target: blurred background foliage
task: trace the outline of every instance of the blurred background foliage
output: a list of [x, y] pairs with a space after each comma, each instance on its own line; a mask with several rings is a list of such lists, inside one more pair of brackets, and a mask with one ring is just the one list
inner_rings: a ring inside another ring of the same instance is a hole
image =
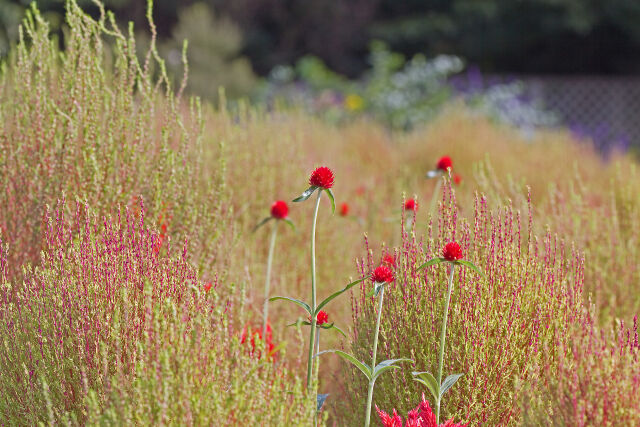
[[[482, 82], [482, 75], [640, 75], [640, 0], [428, 0], [333, 0], [329, 2], [309, 2], [305, 0], [210, 0], [202, 1], [156, 0], [153, 6], [159, 49], [177, 88], [183, 80], [183, 42], [188, 39], [188, 78], [186, 92], [216, 102], [221, 85], [230, 99], [245, 97], [273, 103], [283, 99], [289, 103], [300, 104], [334, 122], [343, 122], [358, 113], [370, 116], [394, 129], [409, 129], [432, 120], [453, 99], [461, 99], [475, 111], [503, 123], [514, 125], [528, 133], [541, 126], [569, 125], [583, 130], [605, 125], [610, 118], [596, 118], [587, 123], [571, 123], [529, 96], [524, 86], [514, 81]], [[134, 23], [141, 53], [150, 40], [146, 1], [106, 0], [104, 5], [115, 13], [123, 29], [129, 21]], [[18, 38], [18, 25], [30, 0], [0, 0], [0, 59]], [[41, 0], [38, 6], [64, 44], [64, 0]], [[637, 132], [622, 133], [617, 130], [602, 138], [587, 130], [586, 137], [607, 148], [637, 143]], [[79, 5], [90, 14], [97, 17], [99, 10], [92, 0], [80, 0]]]
[[[265, 75], [278, 64], [290, 64], [307, 54], [318, 56], [332, 69], [351, 77], [360, 76], [368, 67], [368, 46], [372, 40], [382, 40], [393, 50], [410, 57], [417, 53], [433, 56], [444, 53], [458, 55], [481, 67], [483, 71], [506, 73], [563, 73], [600, 74], [639, 73], [640, 66], [640, 2], [628, 0], [408, 0], [400, 2], [391, 0], [334, 0], [330, 2], [310, 2], [303, 0], [207, 0], [203, 4], [218, 15], [233, 19], [238, 28], [223, 20], [216, 32], [224, 40], [230, 39], [233, 48], [238, 44], [243, 55], [247, 56], [258, 74]], [[168, 39], [181, 35], [190, 39], [202, 37], [205, 18], [204, 5], [192, 10], [193, 1], [157, 0], [154, 5], [154, 16], [161, 39]], [[30, 2], [26, 0], [0, 0], [0, 51], [4, 54], [11, 40], [15, 40], [22, 11]], [[145, 28], [146, 1], [107, 0], [105, 5], [121, 19], [133, 21], [138, 29]], [[40, 10], [51, 16], [56, 14], [60, 23], [64, 8], [64, 0], [42, 0], [37, 2]], [[79, 4], [86, 10], [96, 10], [91, 0], [84, 0]], [[236, 33], [242, 34], [239, 42]]]

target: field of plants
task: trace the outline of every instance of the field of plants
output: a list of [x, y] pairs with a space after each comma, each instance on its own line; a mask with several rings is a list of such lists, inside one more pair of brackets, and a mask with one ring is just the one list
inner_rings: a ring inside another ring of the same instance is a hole
[[201, 425], [437, 427], [471, 425], [640, 426], [640, 347], [637, 315], [640, 311], [640, 172], [635, 154], [612, 152], [606, 156], [562, 129], [540, 130], [531, 135], [472, 110], [463, 102], [450, 101], [427, 125], [399, 131], [364, 115], [335, 123], [301, 109], [244, 102], [209, 104], [183, 94], [187, 78], [175, 86], [152, 39], [141, 54], [132, 28], [120, 29], [108, 11], [95, 20], [69, 1], [64, 47], [50, 34], [48, 21], [33, 7], [20, 28], [20, 40], [0, 67], [0, 382], [0, 425]]

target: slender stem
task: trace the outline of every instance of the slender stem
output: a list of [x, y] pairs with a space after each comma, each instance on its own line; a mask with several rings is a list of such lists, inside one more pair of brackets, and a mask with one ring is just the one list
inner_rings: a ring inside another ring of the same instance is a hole
[[436, 203], [436, 202], [440, 196], [439, 197], [440, 190], [442, 183], [442, 177], [438, 176], [436, 185], [434, 189], [434, 192], [431, 199], [429, 212], [430, 216], [433, 216], [434, 210]]
[[[378, 313], [374, 338], [372, 359], [371, 370], [372, 374], [375, 368], [376, 364], [377, 347], [378, 343], [379, 331], [382, 309], [384, 293], [384, 284], [380, 292], [380, 296], [378, 309]], [[365, 427], [369, 427], [370, 423], [370, 419], [373, 396], [373, 392], [375, 380], [372, 378], [369, 383], [368, 390], [367, 404], [366, 408], [365, 421]]]
[[[311, 272], [312, 294], [312, 313], [314, 313], [316, 309], [316, 285], [315, 262], [315, 240], [317, 216], [322, 192], [322, 190], [319, 190], [316, 202], [312, 225], [311, 242]], [[313, 354], [317, 319], [317, 315], [312, 315], [310, 332], [308, 361], [307, 372], [307, 389], [310, 389], [312, 385], [313, 361]]]
[[272, 265], [273, 255], [276, 241], [278, 221], [276, 220], [273, 226], [273, 229], [271, 235], [269, 250], [268, 254], [266, 275], [265, 284], [264, 302], [263, 311], [263, 332], [262, 336], [265, 341], [266, 339], [266, 334], [268, 317], [269, 301], [270, 284], [270, 280]]
[[[443, 362], [444, 356], [448, 311], [453, 284], [453, 280], [455, 265], [450, 263], [451, 267], [448, 285], [447, 296], [445, 303], [443, 319], [440, 342], [440, 348], [438, 366], [438, 374], [437, 381], [440, 386], [442, 384]], [[436, 422], [439, 423], [440, 405], [440, 397], [437, 398], [436, 405]]]

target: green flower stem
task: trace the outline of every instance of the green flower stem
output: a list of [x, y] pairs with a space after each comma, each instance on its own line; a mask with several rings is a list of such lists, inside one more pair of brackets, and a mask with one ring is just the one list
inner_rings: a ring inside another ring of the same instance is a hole
[[[444, 356], [446, 333], [447, 322], [448, 316], [448, 310], [450, 302], [451, 294], [453, 286], [453, 280], [455, 265], [451, 262], [451, 270], [449, 276], [448, 288], [447, 293], [447, 297], [445, 301], [444, 313], [441, 333], [440, 344], [440, 348], [438, 366], [438, 374], [437, 381], [440, 386], [442, 384], [443, 362]], [[439, 423], [441, 397], [438, 397], [436, 401], [436, 423]]]
[[268, 254], [266, 275], [265, 284], [265, 292], [264, 297], [265, 299], [263, 309], [263, 332], [262, 336], [265, 341], [266, 339], [266, 335], [268, 316], [269, 303], [270, 281], [272, 266], [273, 255], [276, 241], [278, 221], [276, 220], [273, 226], [273, 229], [271, 235], [269, 250]]
[[434, 191], [430, 204], [429, 215], [433, 216], [434, 211], [436, 203], [439, 197], [440, 189], [442, 185], [442, 177], [438, 176], [436, 185], [434, 189]]
[[[373, 373], [373, 371], [376, 365], [377, 347], [378, 343], [379, 331], [382, 309], [384, 293], [384, 284], [380, 292], [380, 296], [378, 308], [378, 313], [374, 338], [372, 360], [371, 369]], [[365, 427], [369, 427], [373, 396], [373, 393], [375, 380], [371, 379], [369, 383], [368, 390], [367, 402], [365, 418]]]
[[[312, 313], [315, 313], [316, 307], [316, 283], [315, 260], [315, 243], [316, 225], [321, 196], [323, 191], [318, 191], [318, 192], [313, 219], [311, 238], [311, 272], [312, 294]], [[312, 315], [310, 331], [309, 348], [307, 372], [307, 389], [310, 389], [312, 385], [313, 363], [313, 353], [315, 341], [315, 335], [317, 324], [317, 315]]]

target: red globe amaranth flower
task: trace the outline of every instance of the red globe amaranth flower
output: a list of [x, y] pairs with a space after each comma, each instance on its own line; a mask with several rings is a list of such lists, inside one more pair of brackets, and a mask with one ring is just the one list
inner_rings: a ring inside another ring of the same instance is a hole
[[204, 285], [204, 288], [205, 292], [209, 292], [212, 287], [212, 283], [209, 282]]
[[404, 208], [406, 210], [410, 210], [417, 211], [418, 206], [417, 202], [413, 199], [409, 199], [405, 201]]
[[450, 157], [448, 156], [442, 156], [438, 161], [436, 167], [439, 170], [446, 171], [450, 168], [452, 168], [452, 161]]
[[391, 254], [387, 254], [383, 257], [382, 264], [389, 266], [390, 268], [394, 268], [396, 267], [396, 263], [395, 256]]
[[315, 169], [312, 173], [309, 179], [309, 185], [319, 187], [325, 189], [329, 189], [333, 187], [334, 181], [334, 175], [332, 171], [327, 167], [322, 166]]
[[456, 185], [460, 185], [462, 183], [462, 179], [461, 175], [457, 174], [453, 174], [453, 181]]
[[328, 315], [325, 311], [321, 310], [317, 315], [317, 319], [316, 320], [318, 325], [322, 325], [323, 324], [328, 323]]
[[340, 215], [343, 216], [343, 217], [348, 215], [349, 213], [350, 208], [348, 204], [346, 203], [342, 203], [340, 207]]
[[448, 261], [455, 261], [463, 258], [463, 254], [462, 250], [460, 246], [457, 242], [448, 242], [444, 247], [442, 251], [442, 256]]
[[371, 277], [374, 283], [390, 283], [394, 281], [394, 277], [393, 273], [389, 267], [385, 265], [381, 265], [375, 269]]
[[271, 206], [271, 216], [277, 219], [284, 219], [287, 217], [289, 209], [288, 206], [285, 201], [280, 200], [276, 200]]

